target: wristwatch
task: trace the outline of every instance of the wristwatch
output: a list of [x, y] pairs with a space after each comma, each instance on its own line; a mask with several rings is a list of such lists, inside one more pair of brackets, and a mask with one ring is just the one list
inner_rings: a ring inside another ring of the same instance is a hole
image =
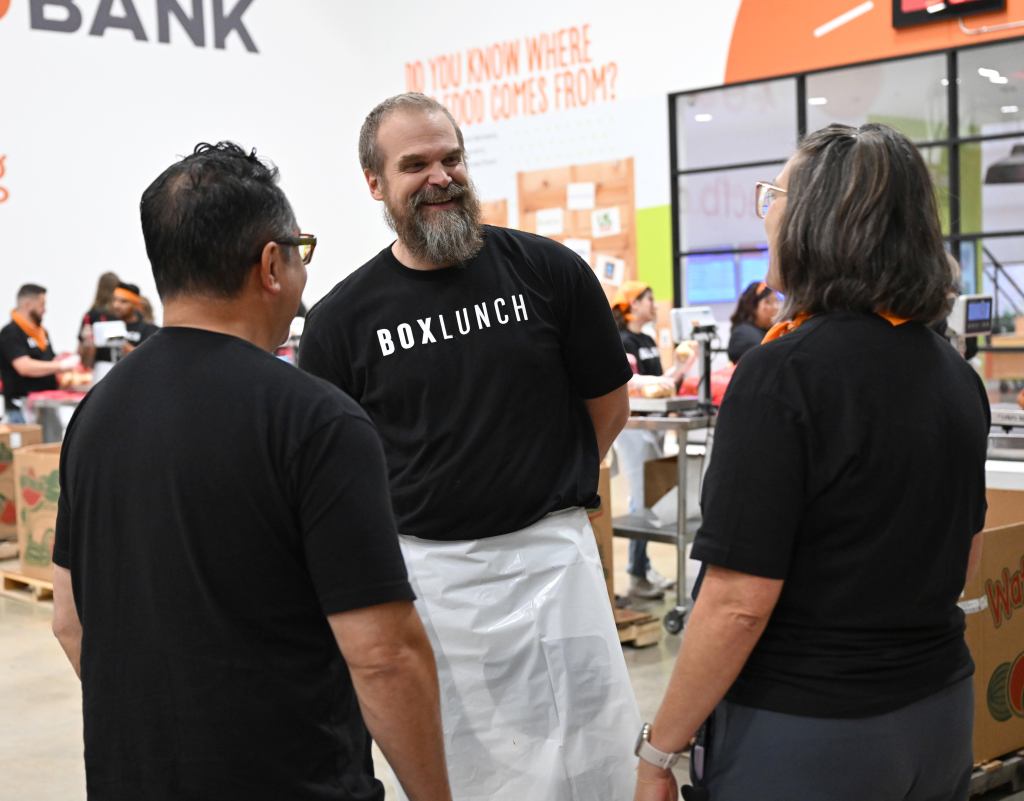
[[638, 736], [634, 752], [639, 758], [663, 770], [669, 770], [678, 761], [682, 753], [663, 752], [650, 743], [651, 729], [651, 723], [644, 723]]

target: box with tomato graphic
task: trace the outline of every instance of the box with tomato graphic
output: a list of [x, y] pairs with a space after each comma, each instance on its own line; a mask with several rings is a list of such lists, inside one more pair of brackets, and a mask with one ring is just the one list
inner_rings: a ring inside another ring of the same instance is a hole
[[59, 470], [60, 444], [46, 444], [23, 447], [16, 451], [14, 456], [17, 508], [17, 525], [20, 554], [20, 572], [26, 576], [52, 581], [52, 554], [54, 543], [59, 494]]
[[42, 428], [38, 425], [2, 424], [0, 428], [0, 541], [17, 538], [16, 514], [16, 497], [13, 462], [13, 452], [23, 446], [38, 444], [42, 442]]
[[1009, 754], [1024, 747], [1024, 491], [990, 489], [987, 494], [989, 504], [979, 569], [965, 589], [961, 607], [966, 613], [966, 638], [976, 665], [975, 682], [974, 762], [983, 762]]

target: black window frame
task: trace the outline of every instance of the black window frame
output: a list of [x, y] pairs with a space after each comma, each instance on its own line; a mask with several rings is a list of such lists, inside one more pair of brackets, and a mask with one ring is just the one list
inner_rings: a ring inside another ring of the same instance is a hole
[[[687, 97], [713, 91], [760, 84], [789, 79], [796, 82], [796, 130], [798, 141], [807, 134], [807, 77], [872, 65], [885, 64], [945, 54], [946, 61], [948, 136], [941, 140], [913, 141], [918, 148], [945, 147], [949, 156], [949, 231], [943, 238], [951, 251], [959, 258], [961, 243], [1003, 237], [1024, 237], [1024, 229], [964, 233], [961, 229], [960, 150], [962, 145], [1004, 139], [1024, 139], [1024, 131], [1005, 132], [1001, 134], [961, 136], [959, 105], [959, 54], [965, 51], [1013, 43], [1024, 44], [1024, 36], [1002, 38], [951, 48], [918, 52], [891, 57], [836, 65], [821, 69], [767, 76], [753, 80], [710, 86], [668, 94], [668, 109], [670, 156], [670, 204], [672, 223], [672, 271], [673, 305], [678, 307], [684, 303], [683, 259], [692, 256], [731, 253], [734, 257], [743, 253], [764, 251], [745, 247], [681, 250], [681, 242], [679, 178], [689, 175], [730, 171], [747, 168], [781, 166], [786, 159], [726, 163], [687, 169], [679, 169], [678, 129], [677, 124], [678, 104]], [[974, 279], [977, 286], [982, 286], [984, 267], [980, 261], [975, 267]]]

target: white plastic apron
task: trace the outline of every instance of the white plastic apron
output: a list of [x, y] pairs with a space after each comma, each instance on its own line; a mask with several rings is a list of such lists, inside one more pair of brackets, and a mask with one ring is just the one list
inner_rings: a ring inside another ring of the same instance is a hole
[[571, 509], [553, 514], [520, 531], [481, 540], [438, 542], [403, 536], [400, 541], [421, 616], [433, 646], [440, 680], [445, 746], [454, 800], [463, 801], [588, 801], [632, 799], [636, 760], [632, 753], [640, 719], [610, 607], [594, 538], [585, 510]]

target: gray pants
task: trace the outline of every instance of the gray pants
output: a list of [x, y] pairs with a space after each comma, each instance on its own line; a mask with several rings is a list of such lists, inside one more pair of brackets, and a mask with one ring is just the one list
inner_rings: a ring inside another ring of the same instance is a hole
[[973, 687], [969, 677], [927, 698], [888, 714], [862, 719], [823, 719], [783, 714], [722, 702], [713, 713], [705, 781], [710, 801], [967, 801], [972, 759]]

